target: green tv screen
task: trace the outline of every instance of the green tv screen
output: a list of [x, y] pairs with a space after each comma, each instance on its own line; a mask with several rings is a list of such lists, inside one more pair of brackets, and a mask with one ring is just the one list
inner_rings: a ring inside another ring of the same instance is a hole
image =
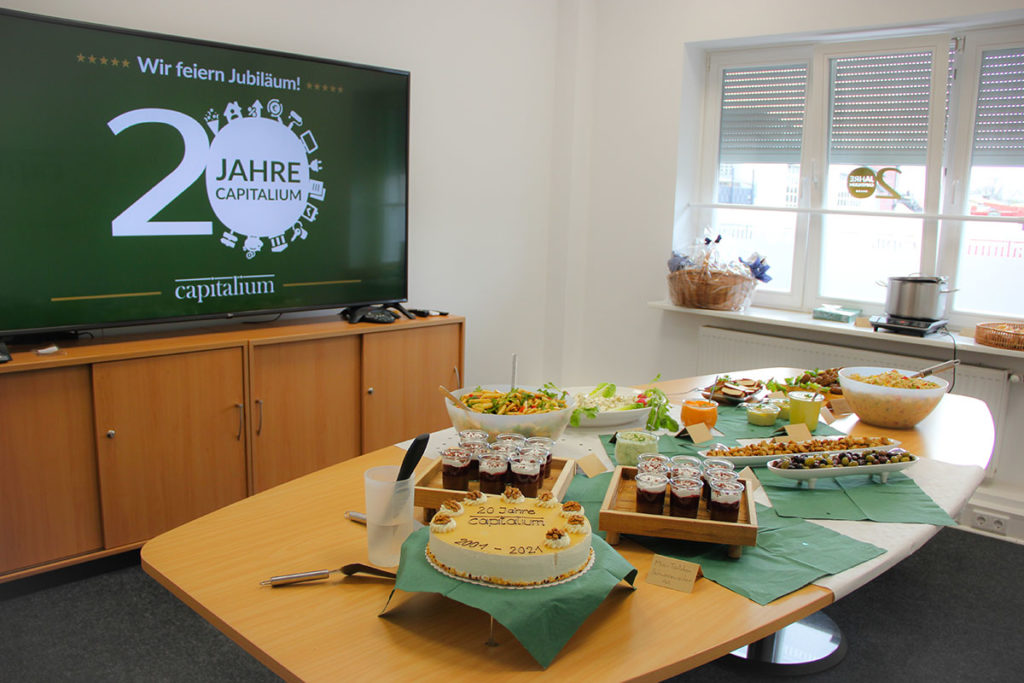
[[0, 89], [4, 103], [0, 110], [0, 335], [57, 330], [80, 330], [140, 323], [407, 301], [407, 198], [409, 73], [0, 11]]

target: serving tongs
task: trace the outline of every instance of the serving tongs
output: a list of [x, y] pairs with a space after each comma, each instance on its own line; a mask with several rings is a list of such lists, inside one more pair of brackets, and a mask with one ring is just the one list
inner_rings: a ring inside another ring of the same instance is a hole
[[960, 360], [955, 359], [927, 367], [908, 376], [911, 378], [915, 378], [924, 377], [956, 367], [960, 364]]

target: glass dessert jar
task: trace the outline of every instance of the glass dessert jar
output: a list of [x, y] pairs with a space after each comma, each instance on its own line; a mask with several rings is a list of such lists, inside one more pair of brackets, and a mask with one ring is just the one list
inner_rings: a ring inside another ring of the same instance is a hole
[[670, 467], [670, 461], [668, 457], [655, 453], [645, 453], [638, 456], [636, 465], [638, 473], [643, 472], [653, 472], [668, 475]]
[[480, 491], [489, 494], [501, 494], [509, 480], [509, 465], [507, 457], [499, 452], [492, 452], [481, 457], [479, 461], [479, 469]]
[[636, 511], [640, 513], [662, 515], [664, 510], [666, 492], [668, 485], [668, 479], [664, 474], [649, 472], [645, 473], [638, 473], [635, 479], [636, 489]]
[[456, 447], [445, 449], [442, 453], [442, 484], [444, 489], [467, 491], [469, 486], [472, 457], [466, 449]]
[[521, 491], [526, 498], [536, 498], [540, 488], [543, 475], [543, 468], [544, 460], [542, 456], [525, 453], [521, 453], [509, 459], [510, 484]]
[[698, 514], [702, 491], [703, 483], [699, 478], [680, 476], [670, 479], [670, 503], [669, 508], [671, 516], [678, 517], [696, 518]]
[[733, 481], [717, 480], [712, 485], [709, 504], [710, 518], [715, 521], [738, 522], [739, 510], [745, 485], [740, 481]]

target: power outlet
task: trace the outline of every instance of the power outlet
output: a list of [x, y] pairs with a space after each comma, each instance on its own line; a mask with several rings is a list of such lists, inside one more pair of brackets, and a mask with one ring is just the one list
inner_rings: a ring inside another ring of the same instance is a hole
[[970, 521], [971, 526], [977, 529], [1000, 535], [1006, 535], [1009, 522], [1009, 516], [978, 508], [973, 508]]

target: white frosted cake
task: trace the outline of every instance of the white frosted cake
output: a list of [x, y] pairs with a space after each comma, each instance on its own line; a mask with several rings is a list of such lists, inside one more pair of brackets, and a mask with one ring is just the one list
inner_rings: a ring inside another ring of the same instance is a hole
[[567, 579], [583, 571], [589, 566], [591, 556], [592, 528], [583, 514], [571, 515], [571, 524], [560, 505], [543, 507], [536, 498], [526, 498], [519, 502], [506, 502], [519, 499], [514, 489], [511, 496], [489, 496], [478, 502], [463, 499], [464, 514], [454, 517], [440, 510], [431, 523], [427, 554], [433, 565], [441, 571], [461, 578], [504, 586], [538, 586]]

